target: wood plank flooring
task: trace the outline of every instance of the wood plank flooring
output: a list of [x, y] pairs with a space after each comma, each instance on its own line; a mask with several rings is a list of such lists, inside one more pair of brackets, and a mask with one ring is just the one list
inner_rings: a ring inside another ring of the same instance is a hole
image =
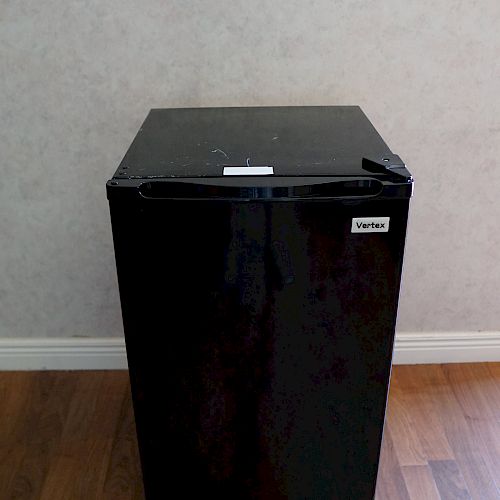
[[414, 500], [437, 499], [446, 500], [459, 499], [500, 500], [500, 363], [398, 366], [393, 369], [377, 490], [377, 500], [390, 500], [409, 499]]
[[[0, 500], [67, 500], [140, 500], [144, 498], [142, 486], [129, 384], [127, 371], [108, 372], [0, 372]], [[405, 366], [394, 367], [393, 371], [377, 490], [376, 500], [453, 500], [457, 499], [500, 500], [500, 363]]]

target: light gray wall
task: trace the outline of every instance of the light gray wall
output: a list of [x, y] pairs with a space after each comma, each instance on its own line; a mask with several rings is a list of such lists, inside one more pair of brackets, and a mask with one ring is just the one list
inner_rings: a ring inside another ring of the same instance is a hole
[[500, 252], [499, 153], [500, 141], [500, 1], [467, 2], [418, 0], [360, 1], [254, 1], [248, 0], [148, 1], [54, 0], [0, 1], [0, 336], [116, 336], [122, 332], [105, 185], [150, 107], [245, 105], [360, 104], [393, 149], [403, 157], [416, 177], [398, 329], [407, 331], [490, 330], [499, 328]]

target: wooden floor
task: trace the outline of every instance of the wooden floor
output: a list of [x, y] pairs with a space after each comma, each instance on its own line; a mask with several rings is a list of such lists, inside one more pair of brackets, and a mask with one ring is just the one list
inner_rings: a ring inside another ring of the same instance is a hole
[[469, 499], [479, 500], [500, 499], [500, 363], [482, 363], [476, 364], [397, 366], [393, 371], [377, 490], [377, 500], [396, 499], [439, 499], [446, 500]]
[[[143, 499], [143, 494], [127, 372], [0, 372], [0, 499], [87, 500]], [[492, 364], [475, 364], [410, 366], [394, 367], [377, 491], [377, 500], [413, 500], [500, 499], [500, 363]]]

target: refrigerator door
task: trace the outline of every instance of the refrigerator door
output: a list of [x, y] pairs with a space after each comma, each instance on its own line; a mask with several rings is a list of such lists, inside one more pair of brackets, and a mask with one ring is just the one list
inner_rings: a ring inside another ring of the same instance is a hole
[[[277, 199], [183, 199], [143, 198], [130, 202], [111, 200], [111, 210], [128, 357], [147, 498], [296, 499], [372, 499], [374, 494], [389, 379], [409, 199], [350, 198], [317, 198]], [[375, 218], [385, 218], [388, 228], [375, 227]], [[369, 226], [356, 233], [354, 218]]]

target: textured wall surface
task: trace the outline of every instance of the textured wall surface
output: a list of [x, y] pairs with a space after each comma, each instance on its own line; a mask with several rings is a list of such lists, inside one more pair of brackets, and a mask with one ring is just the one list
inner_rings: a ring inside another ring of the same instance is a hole
[[415, 0], [339, 1], [283, 1], [271, 2], [240, 0], [142, 1], [52, 0], [0, 1], [0, 336], [115, 336], [122, 331], [105, 186], [150, 107], [328, 104], [360, 104], [395, 152], [404, 158], [417, 179], [411, 216], [398, 330], [409, 331], [483, 330], [499, 329], [500, 317], [497, 295], [500, 285], [500, 203], [498, 199], [500, 143], [500, 3], [496, 0], [469, 2]]

